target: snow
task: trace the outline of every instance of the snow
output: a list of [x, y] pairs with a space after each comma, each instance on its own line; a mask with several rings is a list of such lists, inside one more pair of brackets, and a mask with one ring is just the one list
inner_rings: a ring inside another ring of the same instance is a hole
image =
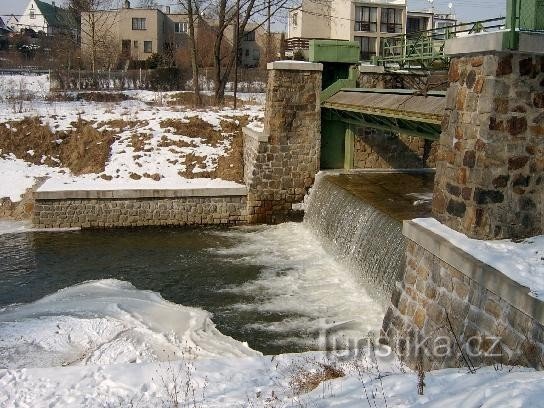
[[0, 198], [7, 197], [13, 202], [19, 201], [24, 193], [36, 183], [37, 178], [57, 176], [62, 176], [61, 171], [68, 171], [67, 169], [55, 168], [42, 165], [35, 165], [16, 158], [10, 154], [4, 158], [0, 158]]
[[[380, 372], [369, 370], [366, 361], [352, 364], [364, 368], [360, 374], [348, 366], [341, 366], [347, 376], [325, 382], [309, 393], [296, 394], [291, 384], [298, 372], [310, 372], [323, 363], [330, 363], [323, 353], [306, 353], [298, 355], [284, 355], [273, 357], [264, 357], [201, 359], [193, 362], [182, 360], [166, 363], [134, 364], [120, 364], [105, 366], [88, 366], [57, 368], [38, 368], [22, 370], [0, 370], [0, 405], [16, 407], [72, 407], [123, 406], [154, 407], [173, 406], [172, 390], [175, 384], [180, 390], [177, 395], [181, 406], [212, 407], [353, 407], [426, 407], [501, 408], [542, 406], [544, 373], [522, 368], [483, 368], [473, 375], [461, 369], [440, 370], [426, 374], [424, 396], [417, 395], [417, 375], [411, 372], [402, 373], [390, 362], [378, 358]], [[188, 392], [183, 390], [188, 383]]]
[[13, 368], [46, 367], [93, 364], [102, 365], [164, 361], [173, 359], [185, 350], [191, 350], [185, 357], [190, 359], [206, 357], [231, 356], [255, 356], [260, 354], [242, 343], [221, 334], [215, 327], [208, 312], [174, 304], [165, 300], [158, 293], [138, 290], [129, 283], [110, 279], [111, 280], [92, 281], [64, 289], [30, 304], [10, 307], [0, 313], [0, 367]]
[[38, 98], [43, 99], [48, 95], [50, 88], [49, 75], [18, 75], [0, 75], [0, 100], [23, 94], [30, 96], [33, 98]]
[[[263, 120], [264, 113], [262, 104], [248, 105], [238, 109], [226, 108], [191, 109], [183, 107], [149, 105], [150, 102], [166, 101], [178, 92], [125, 91], [132, 99], [116, 103], [104, 103], [80, 101], [72, 102], [49, 102], [39, 99], [24, 103], [23, 112], [14, 112], [8, 102], [0, 102], [0, 123], [21, 120], [26, 117], [39, 116], [43, 124], [55, 131], [72, 130], [71, 123], [80, 120], [90, 121], [98, 130], [112, 130], [106, 123], [113, 120], [139, 122], [135, 127], [116, 130], [115, 140], [111, 147], [111, 154], [103, 173], [75, 177], [66, 169], [30, 164], [9, 155], [0, 158], [0, 197], [9, 197], [12, 202], [19, 201], [26, 190], [34, 185], [39, 177], [50, 177], [46, 185], [53, 189], [128, 189], [137, 189], [229, 187], [240, 186], [234, 183], [218, 179], [213, 180], [202, 178], [187, 179], [177, 174], [186, 170], [185, 157], [189, 154], [205, 157], [202, 167], [194, 167], [193, 174], [212, 171], [216, 168], [218, 158], [226, 153], [230, 147], [230, 139], [227, 137], [217, 145], [209, 145], [202, 137], [191, 137], [176, 135], [173, 128], [161, 128], [161, 122], [169, 119], [187, 121], [195, 116], [218, 128], [222, 120], [233, 121], [232, 117], [248, 115], [251, 122], [257, 124]], [[45, 84], [47, 77], [25, 77], [29, 88], [48, 90]], [[143, 150], [135, 151], [131, 141], [133, 134], [142, 135], [147, 139]], [[159, 174], [162, 180], [156, 181], [146, 177], [134, 181], [130, 176], [134, 174], [142, 176], [146, 173], [150, 175]], [[161, 146], [163, 137], [172, 142], [181, 141], [188, 143], [187, 148], [173, 145]], [[254, 100], [259, 99], [257, 94], [242, 94], [243, 99]], [[28, 155], [36, 154], [31, 148]], [[113, 179], [109, 182], [100, 176]], [[4, 87], [9, 82], [4, 78]], [[57, 157], [52, 157], [52, 161], [58, 161]]]
[[442, 224], [434, 218], [423, 218], [412, 220], [416, 223], [426, 228], [449, 241], [454, 245], [481, 261], [495, 268], [513, 280], [530, 289], [532, 296], [544, 300], [544, 235], [526, 239], [521, 242], [514, 242], [510, 240], [494, 240], [488, 241], [472, 239]]
[[[479, 368], [474, 375], [463, 369], [447, 369], [426, 373], [424, 395], [417, 394], [417, 374], [406, 368], [387, 347], [379, 346], [373, 351], [365, 348], [349, 359], [342, 358], [343, 353], [312, 352], [271, 356], [263, 356], [237, 341], [218, 332], [206, 311], [169, 303], [156, 293], [136, 289], [130, 283], [113, 280], [88, 282], [67, 288], [28, 305], [13, 305], [0, 312], [0, 367], [0, 406], [21, 407], [75, 407], [126, 406], [151, 407], [174, 406], [174, 393], [182, 406], [209, 407], [299, 407], [304, 406], [327, 407], [356, 407], [369, 405], [375, 407], [510, 407], [541, 406], [544, 395], [544, 373], [529, 369], [498, 366]], [[323, 365], [333, 366], [343, 372], [343, 377], [326, 381], [310, 392], [297, 392], [294, 383], [322, 369]]]
[[181, 177], [162, 179], [158, 181], [143, 178], [139, 180], [125, 179], [116, 179], [109, 181], [96, 178], [92, 176], [88, 177], [80, 176], [81, 177], [62, 176], [62, 175], [48, 180], [36, 191], [64, 191], [87, 190], [95, 191], [110, 190], [140, 190], [144, 189], [157, 190], [179, 190], [201, 188], [243, 188], [245, 186], [235, 182], [218, 179], [201, 178], [187, 179]]

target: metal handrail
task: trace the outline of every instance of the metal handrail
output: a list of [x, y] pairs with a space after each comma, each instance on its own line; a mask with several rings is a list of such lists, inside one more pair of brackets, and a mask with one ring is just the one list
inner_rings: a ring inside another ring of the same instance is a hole
[[422, 66], [426, 62], [432, 62], [438, 60], [448, 61], [444, 51], [446, 41], [459, 35], [464, 33], [471, 34], [479, 32], [505, 28], [505, 17], [482, 20], [465, 24], [460, 24], [427, 30], [423, 30], [405, 34], [387, 37], [383, 39], [380, 58], [378, 58], [378, 63], [396, 62], [401, 65], [412, 62], [419, 62]]

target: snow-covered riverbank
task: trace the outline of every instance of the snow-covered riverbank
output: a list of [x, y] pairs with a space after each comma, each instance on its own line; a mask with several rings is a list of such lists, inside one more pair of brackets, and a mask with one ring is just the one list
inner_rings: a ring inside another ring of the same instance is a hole
[[[91, 407], [122, 406], [153, 407], [174, 406], [176, 397], [182, 406], [213, 407], [287, 407], [306, 406], [329, 407], [407, 407], [416, 406], [439, 407], [509, 407], [540, 406], [544, 395], [544, 373], [522, 368], [482, 368], [472, 375], [463, 369], [447, 369], [426, 374], [424, 396], [417, 394], [417, 374], [405, 368], [396, 357], [386, 354], [387, 349], [379, 349], [375, 356], [367, 350], [355, 359], [344, 361], [323, 352], [313, 352], [275, 356], [263, 356], [237, 341], [218, 332], [207, 312], [167, 302], [156, 293], [138, 290], [126, 282], [107, 280], [89, 282], [62, 290], [31, 304], [10, 307], [0, 312], [0, 366], [8, 368], [0, 370], [0, 407]], [[335, 367], [340, 377], [317, 374], [325, 371], [324, 367]], [[314, 378], [326, 380], [310, 386]]]

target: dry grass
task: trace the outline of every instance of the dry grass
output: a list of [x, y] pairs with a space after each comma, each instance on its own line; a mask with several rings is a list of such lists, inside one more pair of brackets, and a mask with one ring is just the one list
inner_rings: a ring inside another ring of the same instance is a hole
[[[160, 141], [158, 142], [157, 146], [160, 147], [170, 147], [174, 146], [180, 148], [195, 147], [195, 143], [189, 142], [182, 140], [172, 140], [170, 139], [166, 136], [162, 136]], [[174, 153], [176, 152], [173, 148], [169, 150]]]
[[249, 116], [241, 116], [237, 117], [230, 117], [220, 122], [221, 130], [216, 130], [209, 123], [205, 122], [198, 118], [191, 118], [188, 124], [180, 121], [170, 120], [161, 122], [161, 127], [173, 127], [177, 133], [185, 136], [198, 137], [205, 135], [205, 139], [207, 143], [216, 146], [227, 138], [230, 138], [230, 147], [228, 152], [224, 155], [219, 157], [217, 163], [215, 170], [194, 173], [194, 169], [198, 168], [202, 169], [206, 168], [205, 161], [208, 157], [195, 155], [190, 153], [185, 156], [185, 161], [186, 169], [177, 173], [181, 176], [187, 178], [220, 178], [224, 180], [239, 182], [243, 182], [243, 142], [242, 127], [247, 125], [249, 120]]
[[66, 167], [76, 175], [91, 173], [99, 173], [104, 171], [105, 165], [110, 153], [110, 147], [114, 140], [113, 132], [106, 131], [98, 131], [88, 122], [81, 120], [72, 124], [73, 129], [69, 131], [53, 132], [47, 125], [43, 125], [38, 117], [34, 117], [16, 121], [8, 122], [10, 129], [5, 123], [0, 125], [0, 147], [2, 154], [12, 153], [18, 158], [36, 164], [45, 164], [52, 167]]
[[139, 152], [144, 151], [147, 141], [148, 143], [151, 139], [151, 135], [146, 133], [134, 133], [131, 137], [131, 145], [133, 148], [135, 152]]
[[[193, 106], [193, 92], [179, 92], [169, 96], [169, 100], [167, 101], [167, 105], [172, 106]], [[201, 100], [202, 102], [200, 107], [218, 107], [215, 103], [214, 96], [207, 95], [202, 93], [201, 96]], [[230, 105], [234, 103], [234, 97], [226, 94], [224, 105]], [[238, 99], [238, 106], [243, 106], [245, 102]]]
[[131, 99], [125, 94], [117, 92], [118, 93], [112, 92], [82, 92], [77, 94], [77, 100], [81, 100], [95, 102], [119, 102]]
[[92, 102], [119, 102], [131, 99], [128, 95], [118, 92], [81, 92], [77, 93], [61, 92], [52, 92], [47, 95], [46, 100], [55, 102], [68, 101], [76, 101], [80, 100]]
[[99, 122], [96, 127], [98, 129], [105, 127], [116, 130], [120, 131], [139, 128], [140, 127], [144, 127], [149, 125], [149, 122], [144, 120], [129, 120], [129, 121], [122, 119], [116, 119], [108, 121]]
[[306, 368], [300, 368], [296, 370], [289, 381], [289, 385], [295, 395], [305, 394], [311, 392], [325, 382], [331, 380], [344, 377], [345, 375], [344, 371], [341, 369], [329, 364], [318, 363], [314, 370], [309, 370]]
[[190, 117], [187, 122], [176, 119], [168, 119], [161, 121], [160, 126], [162, 128], [173, 128], [177, 135], [195, 138], [200, 138], [207, 144], [215, 147], [223, 140], [223, 136], [222, 132], [217, 130], [209, 123], [198, 117]]

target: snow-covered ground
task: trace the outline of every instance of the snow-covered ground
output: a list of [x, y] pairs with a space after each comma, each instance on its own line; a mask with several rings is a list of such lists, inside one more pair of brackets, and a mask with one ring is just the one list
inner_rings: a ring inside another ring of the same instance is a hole
[[[544, 373], [522, 368], [500, 367], [482, 368], [473, 375], [462, 369], [450, 369], [426, 373], [424, 395], [417, 394], [417, 374], [407, 369], [383, 347], [371, 352], [368, 348], [352, 359], [344, 360], [337, 355], [318, 352], [272, 356], [262, 356], [245, 345], [219, 333], [205, 311], [173, 304], [164, 300], [156, 293], [138, 290], [128, 283], [114, 280], [89, 282], [65, 289], [28, 305], [12, 306], [0, 312], [0, 366], [7, 368], [0, 369], [0, 407], [104, 407], [109, 406], [172, 407], [177, 397], [180, 406], [211, 407], [414, 407], [510, 407], [541, 406], [544, 395]], [[323, 372], [325, 367], [335, 367], [339, 375], [316, 377], [328, 379], [312, 390], [303, 386], [310, 383], [315, 373]]]
[[442, 224], [433, 217], [413, 220], [418, 224], [443, 237], [456, 246], [483, 262], [497, 269], [513, 280], [529, 288], [533, 296], [540, 299], [544, 299], [544, 236], [539, 236], [518, 242], [514, 242], [510, 240], [496, 240], [488, 241], [471, 239], [464, 235]]
[[[43, 100], [49, 90], [47, 76], [0, 76], [0, 89], [9, 89], [23, 83], [35, 99], [23, 103], [23, 112], [14, 111], [10, 101], [0, 101], [0, 123], [21, 120], [26, 117], [39, 117], [42, 124], [47, 125], [54, 131], [68, 131], [72, 129], [72, 123], [81, 120], [91, 122], [99, 131], [108, 130], [116, 132], [109, 159], [103, 173], [72, 176], [68, 169], [28, 163], [5, 153], [0, 159], [0, 197], [8, 197], [14, 202], [18, 201], [25, 190], [35, 184], [37, 177], [49, 177], [48, 186], [54, 189], [68, 188], [73, 189], [125, 189], [168, 188], [172, 189], [240, 186], [233, 182], [203, 177], [198, 177], [198, 173], [210, 172], [216, 168], [218, 158], [226, 154], [230, 148], [231, 139], [226, 137], [217, 144], [210, 143], [197, 135], [185, 136], [177, 134], [174, 128], [164, 126], [164, 121], [175, 120], [186, 122], [192, 118], [198, 118], [220, 130], [221, 121], [236, 121], [235, 117], [248, 116], [250, 123], [261, 123], [263, 116], [262, 96], [255, 94], [242, 94], [240, 98], [254, 102], [238, 109], [226, 108], [205, 108], [196, 110], [178, 106], [167, 106], [167, 102], [178, 92], [124, 91], [131, 99], [120, 102], [92, 102], [82, 101], [52, 102]], [[203, 163], [193, 169], [194, 178], [188, 179], [178, 173], [187, 170], [186, 155], [192, 155], [204, 158]], [[145, 176], [135, 181], [130, 175], [161, 175], [159, 182]], [[144, 145], [137, 150], [132, 143], [134, 135], [142, 138]], [[120, 120], [127, 124], [122, 130], [112, 127], [111, 122]], [[42, 157], [43, 164], [47, 157]], [[106, 181], [111, 177], [111, 184]]]

